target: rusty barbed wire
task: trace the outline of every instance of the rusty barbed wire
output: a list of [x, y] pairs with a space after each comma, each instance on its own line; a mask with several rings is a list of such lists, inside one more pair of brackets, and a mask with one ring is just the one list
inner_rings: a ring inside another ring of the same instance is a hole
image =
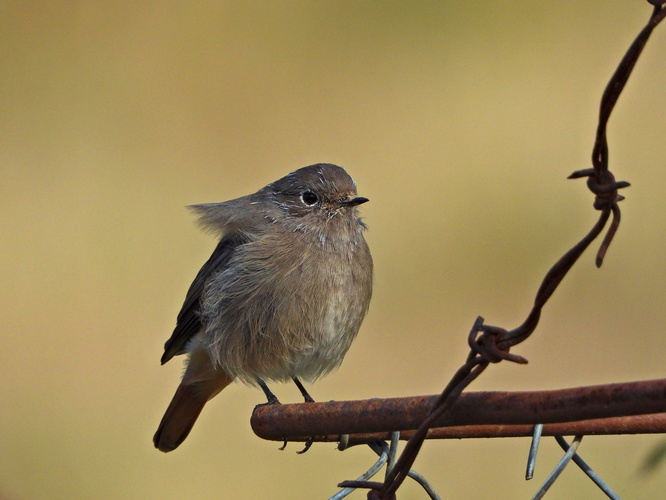
[[450, 408], [467, 385], [482, 373], [489, 364], [505, 360], [526, 364], [525, 358], [509, 353], [509, 348], [527, 339], [537, 326], [542, 308], [570, 269], [589, 245], [602, 231], [611, 215], [613, 219], [596, 256], [596, 266], [600, 267], [610, 244], [619, 226], [621, 216], [618, 204], [623, 198], [616, 191], [630, 185], [626, 181], [617, 182], [608, 168], [608, 147], [606, 129], [612, 111], [643, 49], [653, 30], [666, 15], [663, 3], [652, 0], [653, 11], [647, 23], [627, 51], [605, 89], [601, 101], [598, 127], [592, 155], [593, 169], [574, 172], [573, 177], [588, 177], [587, 187], [595, 194], [594, 208], [601, 211], [599, 219], [590, 232], [557, 262], [546, 275], [537, 293], [533, 307], [525, 321], [516, 329], [508, 331], [500, 327], [484, 325], [482, 318], [478, 318], [469, 336], [470, 353], [465, 364], [457, 372], [438, 400], [437, 405], [408, 442], [402, 454], [380, 488], [372, 487], [368, 497], [385, 500], [395, 497], [395, 493], [404, 480], [417, 455], [433, 421]]
[[[617, 191], [631, 185], [625, 181], [617, 181], [608, 167], [609, 155], [607, 136], [607, 123], [618, 99], [627, 82], [638, 59], [653, 30], [666, 16], [665, 1], [648, 0], [654, 7], [647, 23], [630, 46], [608, 83], [602, 95], [597, 129], [592, 155], [592, 168], [575, 171], [568, 177], [572, 179], [586, 177], [588, 187], [595, 196], [594, 208], [600, 211], [599, 218], [590, 231], [555, 263], [546, 274], [536, 294], [533, 306], [522, 324], [511, 330], [485, 324], [482, 317], [477, 318], [468, 335], [469, 353], [465, 362], [454, 375], [441, 394], [434, 399], [414, 430], [409, 431], [409, 438], [399, 458], [388, 472], [383, 483], [355, 480], [354, 487], [369, 488], [368, 499], [377, 500], [395, 499], [397, 490], [408, 475], [425, 439], [441, 430], [435, 428], [441, 419], [450, 418], [465, 399], [460, 393], [491, 364], [506, 361], [524, 364], [528, 361], [521, 356], [510, 353], [510, 349], [528, 338], [537, 327], [542, 309], [568, 272], [591, 243], [601, 234], [610, 219], [610, 225], [597, 252], [595, 262], [597, 267], [601, 266], [621, 220], [619, 202], [624, 199]], [[256, 408], [252, 417], [253, 428], [258, 435], [265, 436], [265, 427], [282, 432], [280, 440], [286, 435], [296, 439], [305, 436], [315, 440], [330, 435], [359, 432], [376, 432], [356, 429], [354, 423], [376, 405], [376, 399], [355, 403], [353, 415], [348, 415], [349, 419], [331, 418], [329, 403], [309, 403], [305, 405], [263, 406]], [[309, 427], [295, 434], [287, 434], [283, 426], [290, 422], [298, 424], [307, 421]], [[338, 432], [326, 432], [320, 427], [324, 422], [343, 423], [346, 429]], [[576, 409], [580, 410], [575, 421], [591, 417], [581, 414], [588, 407], [579, 403]], [[662, 400], [658, 409], [644, 412], [666, 412]], [[317, 423], [305, 418], [311, 413], [317, 413]], [[654, 400], [648, 398], [640, 401], [649, 406]], [[526, 406], [523, 401], [519, 406], [522, 414]], [[260, 421], [273, 413], [268, 423]], [[666, 391], [662, 391], [662, 398], [666, 395]], [[398, 426], [389, 430], [400, 430]], [[476, 412], [483, 407], [476, 406]], [[275, 412], [282, 414], [277, 418]]]
[[570, 180], [587, 176], [587, 186], [595, 195], [594, 208], [602, 211], [602, 218], [608, 219], [612, 212], [613, 218], [610, 227], [597, 253], [596, 262], [597, 267], [601, 266], [607, 250], [619, 226], [621, 215], [617, 204], [624, 198], [616, 191], [631, 185], [625, 181], [616, 182], [614, 177], [608, 168], [608, 162], [607, 123], [618, 99], [638, 59], [653, 30], [663, 19], [666, 15], [666, 9], [662, 8], [665, 2], [657, 0], [648, 0], [654, 7], [653, 12], [647, 24], [641, 31], [627, 51], [605, 89], [601, 100], [598, 124], [592, 156], [593, 168], [576, 171], [569, 176]]

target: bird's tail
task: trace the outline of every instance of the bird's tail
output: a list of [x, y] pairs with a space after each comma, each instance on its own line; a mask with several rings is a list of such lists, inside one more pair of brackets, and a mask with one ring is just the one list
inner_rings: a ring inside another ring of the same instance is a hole
[[234, 380], [222, 370], [215, 370], [207, 354], [201, 351], [195, 352], [191, 356], [185, 374], [168, 407], [153, 438], [153, 442], [156, 448], [163, 452], [169, 452], [178, 447], [187, 437], [206, 403]]

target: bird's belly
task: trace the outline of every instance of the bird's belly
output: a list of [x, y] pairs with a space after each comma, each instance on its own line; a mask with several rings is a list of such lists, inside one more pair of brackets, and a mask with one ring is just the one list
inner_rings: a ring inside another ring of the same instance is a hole
[[[278, 273], [265, 267], [258, 269], [262, 279], [248, 280], [249, 286], [242, 288], [221, 276], [220, 287], [230, 299], [222, 308], [211, 302], [210, 315], [211, 321], [208, 326], [209, 350], [214, 363], [235, 378], [254, 385], [259, 378], [268, 381], [286, 381], [294, 377], [312, 381], [328, 373], [340, 365], [359, 329], [369, 301], [371, 270], [358, 267], [359, 263], [338, 251], [331, 251], [321, 258], [304, 255], [302, 264], [291, 268], [290, 273]], [[328, 264], [325, 271], [319, 268], [314, 269], [307, 263], [324, 259]], [[261, 287], [250, 287], [258, 282], [264, 283]], [[246, 307], [251, 298], [252, 305], [257, 307]]]

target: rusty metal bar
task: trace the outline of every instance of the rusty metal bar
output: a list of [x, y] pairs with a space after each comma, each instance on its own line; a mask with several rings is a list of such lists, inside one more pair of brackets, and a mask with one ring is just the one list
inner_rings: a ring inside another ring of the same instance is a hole
[[[593, 435], [657, 434], [666, 432], [666, 413], [650, 414], [587, 420], [548, 424], [544, 424], [542, 436]], [[510, 425], [470, 425], [433, 428], [429, 430], [426, 439], [502, 438], [519, 437], [532, 437], [534, 427], [530, 424]], [[356, 445], [369, 443], [377, 441], [386, 441], [391, 439], [391, 432], [378, 432], [374, 433], [361, 433], [346, 435], [344, 448]], [[325, 436], [318, 436], [314, 440], [324, 442], [341, 442], [341, 435], [336, 434]], [[401, 431], [399, 436], [401, 440], [409, 440], [415, 431]], [[306, 441], [310, 438], [304, 436], [289, 438], [293, 441]]]
[[[452, 408], [438, 419], [428, 437], [460, 437], [466, 431], [479, 433], [475, 437], [530, 435], [533, 423], [558, 424], [569, 422], [568, 426], [544, 426], [544, 434], [596, 433], [573, 431], [575, 424], [596, 426], [597, 433], [626, 433], [603, 431], [604, 426], [612, 425], [621, 430], [629, 421], [614, 418], [666, 412], [666, 379], [653, 380], [544, 391], [522, 392], [472, 392], [462, 394]], [[417, 428], [431, 410], [438, 396], [418, 396], [403, 398], [258, 406], [252, 414], [251, 424], [256, 436], [271, 440], [302, 440], [306, 437], [314, 437], [314, 441], [338, 440], [342, 434], [380, 434], [384, 436], [391, 431], [409, 431]], [[654, 425], [657, 421], [633, 420], [638, 425]], [[500, 430], [494, 426], [511, 426]], [[528, 427], [530, 432], [523, 434]]]
[[[542, 436], [594, 435], [651, 434], [666, 433], [666, 413], [653, 414], [618, 417], [549, 424], [544, 424]], [[442, 427], [429, 429], [426, 439], [455, 439], [478, 438], [517, 437], [532, 437], [534, 426], [526, 423], [521, 425], [477, 425]], [[383, 441], [390, 439], [390, 433], [377, 433], [351, 434], [345, 440], [346, 447], [382, 440]], [[414, 431], [400, 431], [400, 440], [408, 440], [413, 435]], [[340, 435], [328, 435], [322, 441], [336, 442], [340, 441]], [[308, 439], [303, 437], [303, 442]]]

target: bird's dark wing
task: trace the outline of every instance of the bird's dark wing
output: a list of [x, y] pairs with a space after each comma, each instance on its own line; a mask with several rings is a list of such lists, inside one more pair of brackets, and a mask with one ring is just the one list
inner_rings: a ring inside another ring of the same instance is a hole
[[185, 353], [185, 349], [188, 342], [202, 327], [200, 316], [200, 301], [206, 283], [214, 273], [227, 265], [236, 248], [249, 240], [242, 235], [235, 233], [223, 236], [211, 256], [198, 273], [188, 291], [183, 305], [177, 317], [177, 324], [170, 338], [165, 344], [165, 351], [161, 359], [162, 365], [170, 360], [173, 356]]

